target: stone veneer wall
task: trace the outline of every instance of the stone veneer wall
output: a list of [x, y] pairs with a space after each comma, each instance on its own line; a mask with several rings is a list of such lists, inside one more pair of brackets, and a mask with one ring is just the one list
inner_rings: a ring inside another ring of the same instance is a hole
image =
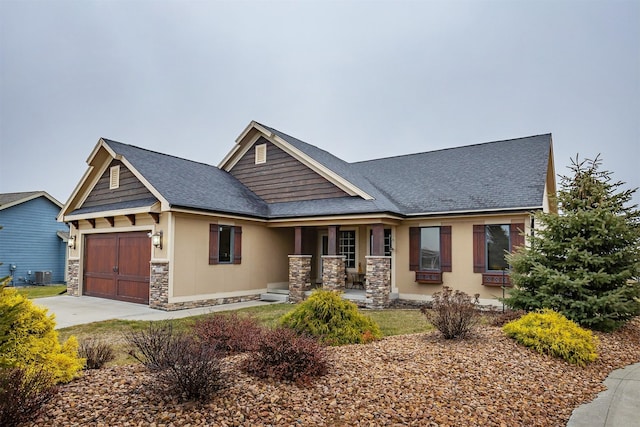
[[73, 296], [80, 296], [79, 287], [79, 273], [80, 259], [68, 259], [67, 274], [68, 279], [67, 286], [67, 294]]
[[322, 279], [323, 289], [344, 291], [345, 287], [345, 256], [341, 255], [322, 255], [323, 270]]
[[311, 255], [289, 255], [289, 302], [296, 303], [303, 301], [305, 292], [311, 289], [311, 283], [310, 279], [311, 273]]
[[168, 311], [172, 311], [191, 308], [203, 307], [241, 302], [256, 300], [260, 299], [260, 294], [232, 297], [199, 300], [171, 303], [168, 302], [169, 268], [169, 263], [165, 261], [161, 262], [151, 262], [150, 293], [149, 304], [150, 308], [158, 309]]
[[385, 256], [366, 256], [366, 307], [370, 309], [382, 309], [388, 307], [390, 303], [391, 277], [391, 257]]
[[163, 262], [151, 262], [150, 267], [150, 285], [149, 306], [152, 308], [167, 309], [168, 304], [169, 282], [169, 264], [168, 260]]

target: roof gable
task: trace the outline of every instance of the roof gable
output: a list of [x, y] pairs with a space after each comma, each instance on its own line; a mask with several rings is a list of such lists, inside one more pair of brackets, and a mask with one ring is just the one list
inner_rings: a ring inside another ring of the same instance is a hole
[[347, 193], [289, 154], [261, 136], [250, 147], [228, 172], [235, 177], [244, 185], [265, 201], [269, 203], [323, 199], [348, 196]]
[[41, 197], [43, 197], [48, 200], [59, 208], [62, 208], [63, 204], [44, 191], [34, 191], [32, 192], [28, 192], [6, 193], [0, 194], [0, 210], [8, 209], [9, 208], [29, 201]]
[[342, 167], [347, 163], [325, 151], [257, 122], [252, 121], [236, 140], [236, 144], [219, 165], [220, 168], [226, 171], [231, 171], [236, 164], [255, 143], [257, 139], [261, 137], [266, 139], [321, 176], [351, 196], [357, 196], [370, 201], [375, 197], [347, 178], [348, 168]]

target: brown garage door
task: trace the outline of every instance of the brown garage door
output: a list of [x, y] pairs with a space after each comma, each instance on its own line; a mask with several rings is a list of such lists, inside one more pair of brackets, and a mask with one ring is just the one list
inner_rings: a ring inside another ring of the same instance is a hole
[[146, 233], [142, 232], [131, 232], [87, 235], [85, 242], [84, 271], [84, 294], [86, 295], [138, 303], [149, 304], [149, 293], [151, 245]]

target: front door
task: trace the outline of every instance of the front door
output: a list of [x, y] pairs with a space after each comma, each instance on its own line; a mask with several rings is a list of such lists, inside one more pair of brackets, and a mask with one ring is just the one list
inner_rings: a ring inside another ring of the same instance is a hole
[[87, 235], [85, 240], [84, 273], [84, 295], [113, 299], [144, 304], [148, 304], [149, 296], [151, 246], [149, 238], [145, 232], [130, 232]]

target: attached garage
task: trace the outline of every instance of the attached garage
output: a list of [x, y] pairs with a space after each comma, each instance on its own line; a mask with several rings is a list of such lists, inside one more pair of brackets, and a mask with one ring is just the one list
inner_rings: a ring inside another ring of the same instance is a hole
[[130, 302], [145, 304], [149, 304], [151, 246], [150, 240], [145, 232], [129, 232], [125, 233], [88, 234], [85, 240], [84, 269], [84, 295], [113, 299]]

